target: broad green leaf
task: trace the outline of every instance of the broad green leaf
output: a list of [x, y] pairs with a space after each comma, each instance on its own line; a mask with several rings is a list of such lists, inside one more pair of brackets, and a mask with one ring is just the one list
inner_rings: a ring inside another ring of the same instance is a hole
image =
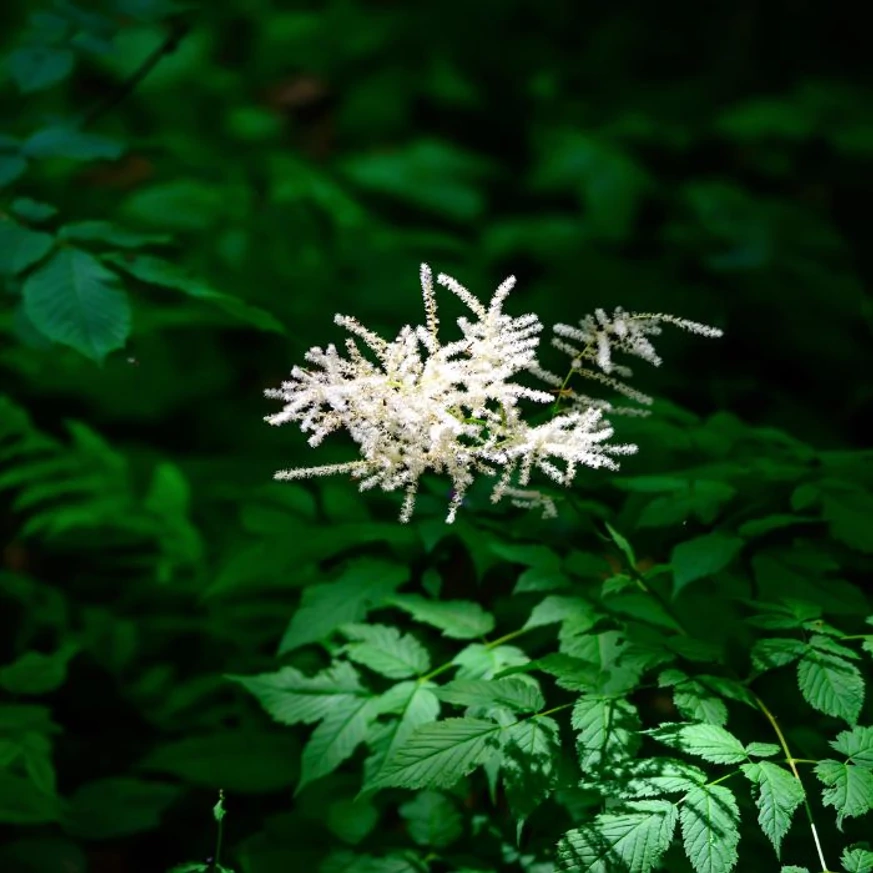
[[629, 873], [648, 873], [659, 864], [662, 856], [671, 843], [677, 819], [677, 805], [666, 801], [645, 800], [628, 804], [628, 812], [599, 814], [594, 821], [564, 835], [557, 847], [557, 870], [569, 873], [612, 873], [619, 870]]
[[[345, 851], [331, 853], [322, 863], [318, 869], [318, 873], [422, 873], [421, 864], [413, 854], [395, 853], [379, 857]], [[295, 853], [293, 859], [298, 858]]]
[[348, 565], [334, 581], [323, 584], [309, 586], [304, 591], [300, 607], [296, 611], [280, 643], [279, 654], [285, 654], [305, 645], [327, 639], [332, 633], [343, 625], [361, 622], [373, 608], [380, 605], [408, 579], [408, 569], [400, 565], [384, 561], [360, 560]]
[[135, 223], [157, 228], [162, 232], [179, 232], [201, 231], [215, 225], [226, 211], [223, 199], [227, 191], [221, 185], [189, 178], [184, 178], [151, 185], [138, 189], [127, 199], [122, 208], [125, 217]]
[[406, 826], [410, 836], [415, 844], [439, 850], [446, 848], [458, 840], [463, 833], [463, 820], [456, 803], [442, 793], [431, 791], [422, 791], [412, 800], [400, 806], [399, 813], [406, 821]]
[[465, 152], [453, 145], [436, 140], [423, 139], [409, 145], [380, 153], [374, 152], [358, 155], [343, 161], [342, 172], [349, 180], [362, 189], [394, 198], [458, 221], [472, 221], [479, 217], [484, 207], [483, 195], [478, 185], [478, 179], [488, 167], [479, 157]]
[[380, 625], [353, 624], [341, 628], [342, 633], [353, 640], [345, 646], [344, 651], [350, 659], [388, 678], [395, 679], [402, 679], [424, 674], [430, 668], [430, 659], [426, 649], [410, 634], [401, 635], [396, 628]]
[[639, 747], [640, 720], [635, 706], [630, 702], [621, 698], [581, 697], [573, 707], [571, 719], [572, 726], [578, 733], [577, 742], [580, 764], [583, 772], [616, 766], [620, 762], [633, 756]]
[[799, 805], [803, 802], [805, 794], [802, 784], [786, 769], [767, 761], [756, 763], [747, 763], [740, 767], [749, 780], [758, 787], [756, 802], [759, 810], [758, 821], [764, 833], [771, 842], [778, 858], [780, 855], [781, 843], [791, 824], [793, 815]]
[[505, 707], [515, 712], [524, 713], [534, 713], [540, 711], [546, 703], [538, 688], [532, 682], [510, 677], [488, 681], [482, 680], [457, 679], [436, 689], [435, 693], [440, 700], [454, 705], [467, 707], [496, 705]]
[[373, 697], [346, 697], [340, 702], [336, 702], [312, 734], [303, 751], [300, 781], [297, 787], [297, 793], [307, 784], [332, 772], [353, 754], [359, 744], [364, 741], [370, 724], [377, 714]]
[[752, 742], [746, 745], [746, 751], [749, 756], [756, 757], [772, 757], [780, 753], [781, 750], [779, 746], [775, 744], [760, 742]]
[[220, 730], [209, 734], [188, 736], [184, 739], [156, 746], [141, 764], [142, 769], [174, 775], [191, 784], [234, 792], [258, 794], [282, 790], [293, 784], [297, 777], [300, 750], [298, 740], [289, 732], [277, 733], [246, 729], [242, 730]]
[[744, 746], [735, 736], [722, 727], [714, 724], [668, 724], [647, 732], [656, 739], [672, 747], [687, 753], [698, 756], [709, 762], [719, 764], [732, 764], [741, 763], [746, 760], [747, 756]]
[[627, 568], [631, 569], [635, 569], [637, 565], [637, 560], [633, 550], [627, 539], [623, 536], [608, 523], [604, 523], [607, 529], [611, 538], [625, 557]]
[[629, 761], [616, 772], [621, 775], [616, 781], [615, 790], [623, 797], [634, 799], [648, 798], [673, 793], [686, 793], [696, 786], [703, 785], [706, 781], [706, 774], [697, 767], [686, 762], [675, 759], [658, 757]]
[[785, 666], [800, 658], [806, 652], [806, 646], [802, 641], [788, 638], [769, 638], [756, 641], [752, 649], [751, 660], [756, 669], [764, 671]]
[[508, 645], [494, 646], [478, 643], [472, 643], [462, 650], [454, 657], [453, 662], [459, 669], [456, 677], [466, 679], [493, 679], [496, 674], [509, 667], [526, 665], [530, 660], [524, 651], [515, 646]]
[[372, 787], [437, 788], [449, 788], [492, 756], [499, 747], [503, 728], [491, 721], [465, 718], [451, 718], [417, 727], [387, 761], [380, 776], [373, 780]]
[[31, 93], [51, 87], [69, 76], [72, 71], [75, 59], [74, 53], [66, 48], [47, 45], [29, 45], [13, 51], [7, 58], [7, 66], [12, 77], [19, 89], [25, 93]]
[[702, 683], [688, 677], [679, 670], [669, 670], [661, 674], [658, 681], [661, 687], [672, 686], [674, 704], [681, 714], [689, 720], [725, 726], [729, 714], [726, 704]]
[[362, 701], [371, 695], [361, 684], [357, 673], [351, 665], [345, 662], [338, 662], [312, 677], [306, 676], [295, 668], [285, 666], [276, 672], [248, 677], [236, 676], [228, 677], [240, 684], [255, 696], [269, 715], [278, 722], [287, 725], [302, 723], [309, 724], [327, 717], [335, 707], [349, 705], [354, 701]]
[[38, 331], [52, 340], [69, 346], [99, 362], [110, 352], [124, 346], [130, 330], [131, 314], [127, 296], [115, 286], [116, 278], [93, 256], [74, 248], [64, 248], [56, 253], [43, 265], [27, 277], [23, 287], [24, 311]]
[[841, 732], [830, 744], [836, 751], [842, 753], [856, 765], [873, 770], [873, 727], [865, 727], [857, 726], [850, 730]]
[[190, 297], [208, 302], [215, 305], [234, 319], [251, 325], [261, 330], [282, 333], [286, 332], [284, 326], [265, 310], [250, 305], [238, 298], [216, 291], [199, 279], [191, 276], [172, 262], [152, 255], [105, 255], [103, 260], [117, 267], [140, 281], [178, 291]]
[[0, 824], [27, 825], [48, 823], [58, 820], [62, 810], [61, 803], [57, 797], [44, 793], [29, 779], [0, 770]]
[[0, 217], [0, 277], [14, 276], [26, 270], [44, 258], [54, 246], [54, 237], [50, 234], [33, 230], [20, 225], [13, 221]]
[[723, 785], [708, 785], [693, 788], [685, 797], [680, 808], [680, 818], [685, 852], [696, 873], [729, 873], [738, 862], [737, 847], [739, 840], [739, 811], [733, 793]]
[[841, 856], [841, 863], [846, 873], [871, 873], [873, 870], [873, 851], [865, 848], [857, 847], [845, 849]]
[[14, 662], [0, 668], [0, 687], [14, 694], [45, 694], [55, 690], [63, 684], [66, 678], [68, 662], [80, 650], [77, 645], [69, 644], [50, 654], [38, 652], [28, 652], [22, 655]]
[[27, 197], [19, 197], [14, 200], [10, 207], [11, 211], [18, 217], [25, 221], [33, 223], [40, 223], [47, 220], [57, 214], [57, 209], [55, 206], [37, 201]]
[[332, 833], [344, 842], [355, 846], [372, 832], [379, 822], [380, 812], [374, 805], [364, 798], [349, 799], [344, 798], [329, 804], [325, 820], [325, 824]]
[[560, 736], [558, 724], [551, 717], [539, 716], [518, 721], [506, 729], [500, 765], [509, 806], [519, 826], [549, 796], [560, 757]]
[[812, 707], [828, 715], [843, 719], [851, 725], [856, 723], [860, 713], [864, 697], [864, 682], [860, 672], [856, 666], [845, 659], [819, 650], [809, 649], [798, 663], [797, 673], [800, 690], [803, 696]]
[[55, 126], [42, 129], [30, 136], [22, 145], [22, 155], [32, 158], [63, 158], [86, 161], [95, 160], [116, 160], [125, 150], [122, 143], [97, 134], [79, 130], [73, 127]]
[[589, 627], [593, 627], [600, 615], [593, 605], [582, 598], [553, 595], [547, 597], [534, 608], [524, 627], [530, 629], [556, 623], [561, 623], [572, 618], [575, 627], [581, 632], [586, 621], [590, 622]]
[[381, 726], [377, 732], [372, 730], [366, 739], [373, 752], [366, 762], [364, 791], [369, 791], [377, 784], [386, 766], [418, 726], [436, 721], [440, 710], [439, 701], [431, 688], [416, 681], [400, 682], [381, 696], [378, 705], [382, 713], [397, 716], [389, 722]]
[[540, 567], [552, 570], [558, 570], [561, 565], [561, 559], [556, 552], [544, 545], [528, 543], [506, 542], [496, 539], [488, 543], [489, 550], [505, 561], [530, 567]]
[[866, 814], [873, 806], [873, 771], [854, 765], [831, 760], [821, 760], [814, 768], [818, 778], [826, 786], [822, 795], [824, 805], [833, 807], [837, 813], [837, 824], [840, 831], [845, 817], [856, 817]]
[[18, 154], [10, 154], [0, 152], [0, 189], [19, 178], [27, 170], [27, 161]]
[[868, 554], [873, 553], [873, 539], [870, 535], [870, 519], [873, 514], [873, 496], [868, 490], [850, 483], [840, 481], [835, 483], [835, 487], [829, 488], [824, 492], [822, 515], [829, 524], [832, 535], [849, 547]]
[[713, 575], [728, 566], [743, 546], [743, 540], [736, 536], [715, 532], [679, 544], [672, 551], [670, 562], [674, 570], [674, 596], [689, 584], [699, 579]]
[[182, 792], [178, 786], [129, 778], [109, 778], [86, 783], [78, 788], [70, 798], [68, 811], [64, 818], [64, 825], [67, 832], [82, 839], [91, 840], [113, 839], [153, 829], [159, 825], [162, 814]]
[[783, 865], [780, 869], [780, 873], [809, 873], [808, 868], [794, 865]]
[[441, 630], [444, 636], [454, 639], [468, 639], [485, 636], [492, 631], [495, 625], [494, 617], [488, 613], [477, 603], [470, 601], [438, 601], [428, 600], [418, 595], [401, 595], [387, 599], [389, 603], [402, 609], [411, 615], [414, 620], [429, 624]]
[[92, 242], [101, 243], [120, 248], [137, 248], [152, 245], [158, 245], [170, 242], [172, 238], [168, 235], [142, 233], [129, 230], [112, 222], [103, 220], [86, 220], [67, 224], [60, 228], [57, 235], [64, 239], [79, 243], [88, 243]]

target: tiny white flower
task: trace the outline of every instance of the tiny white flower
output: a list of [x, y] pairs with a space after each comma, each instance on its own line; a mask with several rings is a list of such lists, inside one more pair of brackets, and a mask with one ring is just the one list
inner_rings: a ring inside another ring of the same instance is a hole
[[[288, 381], [265, 395], [285, 402], [282, 410], [265, 419], [273, 425], [296, 422], [314, 448], [334, 431], [345, 430], [358, 446], [360, 458], [347, 463], [278, 471], [276, 478], [285, 480], [347, 473], [364, 489], [405, 492], [399, 520], [408, 521], [414, 509], [420, 479], [427, 471], [447, 475], [453, 484], [446, 521], [452, 522], [469, 489], [479, 476], [496, 479], [491, 500], [509, 499], [516, 505], [540, 507], [546, 517], [555, 515], [555, 501], [528, 486], [535, 470], [564, 487], [571, 485], [579, 467], [618, 469], [615, 457], [636, 452], [637, 446], [609, 442], [614, 432], [604, 413], [623, 412], [605, 401], [585, 397], [567, 389], [567, 381], [543, 369], [536, 359], [543, 325], [534, 313], [513, 317], [502, 311], [516, 280], [512, 276], [500, 284], [487, 307], [453, 278], [440, 273], [436, 281], [464, 302], [475, 318], [459, 317], [460, 340], [441, 345], [437, 305], [431, 269], [423, 263], [420, 273], [426, 325], [404, 326], [392, 342], [381, 338], [351, 316], [337, 315], [334, 321], [350, 333], [343, 356], [334, 345], [312, 348], [304, 355], [309, 366], [294, 368]], [[628, 315], [618, 308], [610, 319], [602, 309], [576, 326], [557, 325], [553, 344], [572, 357], [572, 372], [598, 380], [643, 404], [651, 400], [608, 374], [630, 375], [630, 370], [612, 363], [612, 350], [623, 350], [656, 364], [660, 361], [645, 336], [659, 333], [659, 322], [668, 322], [708, 336], [720, 335], [720, 331], [664, 315]], [[537, 425], [526, 420], [520, 402], [553, 405], [558, 397], [573, 396], [574, 408]], [[522, 376], [538, 378], [552, 390], [534, 389], [516, 380]], [[596, 364], [600, 371], [587, 369], [585, 363]]]

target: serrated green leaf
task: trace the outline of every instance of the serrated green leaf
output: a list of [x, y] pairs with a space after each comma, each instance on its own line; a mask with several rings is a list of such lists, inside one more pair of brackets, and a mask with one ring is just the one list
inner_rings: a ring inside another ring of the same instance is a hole
[[864, 697], [864, 682], [861, 674], [857, 667], [845, 659], [822, 651], [809, 649], [798, 663], [798, 682], [802, 695], [811, 706], [828, 715], [843, 719], [852, 725], [856, 723], [860, 713]]
[[751, 651], [751, 660], [756, 669], [764, 671], [785, 666], [800, 658], [806, 650], [805, 644], [798, 640], [787, 638], [770, 638], [756, 641]]
[[342, 633], [353, 640], [344, 647], [345, 654], [352, 660], [388, 678], [395, 679], [403, 679], [426, 673], [430, 666], [430, 659], [426, 649], [411, 634], [401, 635], [396, 628], [380, 625], [353, 624], [341, 628]]
[[366, 740], [373, 752], [367, 760], [365, 768], [364, 791], [369, 791], [377, 785], [387, 763], [405, 743], [409, 737], [418, 726], [436, 721], [440, 711], [439, 701], [431, 688], [416, 681], [400, 682], [382, 695], [377, 704], [381, 713], [397, 716], [377, 730], [372, 729]]
[[31, 93], [51, 87], [69, 76], [73, 69], [75, 57], [73, 52], [66, 48], [54, 46], [34, 44], [15, 50], [7, 57], [7, 66], [12, 77], [19, 89], [24, 93]]
[[674, 570], [674, 596], [681, 592], [688, 584], [716, 573], [727, 567], [743, 547], [743, 540], [738, 537], [715, 532], [679, 544], [672, 551], [670, 562]]
[[361, 684], [357, 673], [351, 665], [345, 662], [338, 662], [314, 676], [308, 677], [295, 668], [285, 666], [276, 672], [248, 677], [236, 676], [227, 677], [241, 685], [255, 696], [269, 715], [278, 722], [287, 725], [302, 723], [309, 724], [327, 717], [336, 706], [342, 707], [365, 700], [371, 695]]
[[470, 639], [487, 635], [493, 630], [495, 623], [494, 617], [483, 609], [479, 604], [471, 601], [432, 601], [418, 595], [400, 595], [388, 599], [389, 603], [402, 609], [411, 615], [414, 620], [429, 624], [441, 630], [444, 636], [454, 639]]
[[581, 768], [585, 772], [615, 765], [633, 756], [639, 747], [640, 741], [638, 733], [641, 725], [636, 707], [628, 701], [620, 698], [581, 697], [574, 706], [571, 719], [572, 727], [578, 732], [577, 746]]
[[846, 848], [841, 855], [841, 863], [846, 873], [873, 873], [873, 852], [868, 849], [860, 847]]
[[340, 702], [334, 703], [325, 717], [313, 732], [303, 751], [301, 774], [296, 794], [307, 784], [332, 772], [353, 754], [359, 744], [364, 741], [370, 723], [378, 713], [374, 697], [355, 697], [347, 696]]
[[530, 660], [524, 651], [515, 646], [507, 645], [495, 646], [479, 643], [473, 643], [461, 650], [453, 659], [453, 663], [459, 666], [457, 677], [467, 679], [492, 679], [499, 672], [509, 667], [526, 665]]
[[740, 838], [739, 829], [740, 817], [734, 794], [722, 784], [694, 787], [685, 797], [680, 809], [680, 818], [685, 852], [694, 869], [699, 873], [729, 873], [738, 862], [737, 847]]
[[379, 822], [380, 812], [374, 805], [364, 798], [343, 798], [329, 804], [325, 822], [328, 829], [343, 842], [353, 845], [358, 844], [372, 832]]
[[837, 811], [837, 827], [842, 831], [842, 823], [846, 817], [856, 817], [866, 814], [873, 806], [873, 771], [861, 767], [832, 760], [824, 760], [815, 765], [815, 772], [820, 781], [826, 786], [822, 795], [824, 805], [833, 807]]
[[674, 704], [681, 714], [689, 720], [715, 724], [723, 726], [727, 722], [728, 712], [726, 704], [702, 683], [688, 677], [680, 671], [669, 670], [659, 676], [659, 684], [663, 687], [672, 686]]
[[422, 791], [412, 800], [400, 806], [399, 813], [406, 821], [406, 826], [410, 836], [415, 844], [439, 850], [446, 848], [458, 840], [463, 833], [463, 821], [456, 803], [442, 793], [431, 791]]
[[850, 758], [855, 765], [869, 769], [873, 769], [873, 727], [856, 726], [851, 730], [841, 732], [830, 744], [832, 748]]
[[680, 760], [659, 757], [630, 761], [617, 772], [621, 774], [616, 789], [621, 796], [633, 799], [656, 797], [664, 794], [677, 793], [686, 793], [693, 788], [706, 782], [706, 774], [696, 766]]
[[501, 762], [501, 770], [508, 803], [519, 827], [547, 797], [552, 787], [560, 754], [560, 738], [558, 725], [551, 717], [541, 716], [518, 721], [508, 727], [505, 734]]
[[28, 276], [23, 286], [24, 312], [39, 332], [52, 340], [69, 346], [100, 362], [108, 353], [125, 345], [131, 324], [130, 306], [126, 295], [115, 286], [116, 278], [91, 255], [75, 248], [65, 248], [55, 253], [50, 260]]
[[493, 755], [499, 746], [502, 726], [482, 719], [452, 718], [417, 727], [386, 763], [380, 776], [373, 780], [372, 787], [437, 788], [449, 788]]
[[756, 757], [771, 757], [778, 754], [781, 750], [779, 746], [775, 744], [760, 742], [752, 742], [746, 745], [746, 751], [749, 756]]
[[539, 711], [546, 705], [542, 694], [536, 685], [518, 678], [509, 677], [487, 681], [481, 680], [457, 679], [436, 689], [435, 693], [441, 701], [464, 707], [496, 705], [503, 706], [517, 713], [534, 713]]
[[677, 818], [677, 806], [666, 801], [645, 800], [630, 804], [627, 812], [598, 815], [593, 822], [566, 834], [559, 843], [557, 851], [557, 869], [569, 873], [610, 873], [620, 870], [630, 873], [648, 873], [659, 864], [661, 858], [672, 840]]
[[286, 654], [304, 645], [324, 640], [342, 625], [361, 622], [373, 608], [379, 605], [408, 579], [408, 569], [400, 565], [384, 561], [360, 560], [351, 563], [336, 580], [324, 584], [309, 586], [304, 591], [301, 604], [292, 618], [279, 646], [279, 654]]
[[712, 763], [723, 764], [734, 764], [744, 762], [747, 756], [743, 744], [732, 734], [722, 727], [712, 724], [672, 724], [665, 725], [648, 732], [656, 739], [672, 747], [687, 753], [698, 756]]
[[773, 846], [777, 856], [780, 856], [782, 841], [790, 826], [794, 812], [803, 801], [805, 796], [802, 784], [787, 770], [770, 762], [764, 761], [759, 763], [748, 763], [741, 766], [742, 771], [750, 781], [758, 787], [756, 802], [759, 810], [758, 821], [763, 831]]
[[794, 865], [789, 865], [780, 867], [780, 873], [809, 873], [808, 868], [798, 866]]
[[574, 628], [578, 628], [580, 633], [584, 630], [587, 622], [588, 627], [593, 627], [600, 615], [592, 604], [582, 598], [553, 595], [547, 597], [534, 608], [523, 628], [530, 629], [570, 620], [574, 621]]
[[50, 234], [25, 228], [13, 221], [0, 217], [0, 277], [10, 277], [23, 272], [44, 258], [54, 246], [54, 237]]

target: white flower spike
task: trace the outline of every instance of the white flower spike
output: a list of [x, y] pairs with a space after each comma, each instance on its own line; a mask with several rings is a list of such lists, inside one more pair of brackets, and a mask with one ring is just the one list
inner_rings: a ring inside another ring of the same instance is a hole
[[[568, 382], [540, 367], [537, 356], [542, 325], [535, 313], [512, 318], [502, 308], [516, 281], [511, 276], [499, 286], [487, 308], [455, 279], [440, 273], [436, 280], [465, 303], [476, 319], [458, 318], [462, 338], [446, 345], [440, 344], [438, 312], [431, 269], [423, 263], [420, 274], [426, 325], [405, 326], [393, 341], [386, 341], [349, 316], [336, 315], [335, 322], [349, 332], [344, 356], [333, 346], [311, 348], [305, 357], [311, 368], [295, 367], [280, 389], [268, 389], [265, 396], [285, 401], [283, 409], [265, 420], [275, 425], [296, 421], [314, 448], [333, 431], [346, 430], [359, 448], [360, 458], [346, 463], [279, 471], [274, 478], [285, 480], [346, 473], [359, 482], [361, 490], [405, 491], [400, 518], [405, 523], [412, 516], [421, 476], [428, 472], [447, 475], [453, 484], [446, 522], [452, 522], [470, 487], [479, 476], [496, 479], [491, 501], [507, 498], [515, 505], [540, 507], [547, 518], [556, 515], [553, 500], [528, 486], [534, 469], [565, 488], [571, 484], [579, 467], [618, 469], [615, 457], [635, 453], [635, 445], [609, 443], [614, 432], [604, 413], [616, 410], [607, 401], [595, 400], [565, 389]], [[628, 377], [631, 371], [612, 362], [612, 350], [624, 351], [656, 364], [661, 363], [646, 336], [660, 333], [659, 323], [672, 323], [708, 337], [722, 335], [716, 329], [664, 315], [630, 315], [618, 309], [610, 320], [602, 309], [576, 326], [557, 325], [553, 344], [574, 359], [571, 371], [597, 379], [640, 403], [650, 399], [611, 377], [612, 371]], [[521, 400], [556, 407], [564, 395], [572, 398], [573, 407], [539, 424], [529, 423], [519, 406]], [[523, 375], [537, 377], [554, 390], [537, 390], [516, 380]], [[369, 349], [375, 362], [361, 351], [355, 337]], [[582, 368], [585, 362], [597, 365], [599, 372]]]

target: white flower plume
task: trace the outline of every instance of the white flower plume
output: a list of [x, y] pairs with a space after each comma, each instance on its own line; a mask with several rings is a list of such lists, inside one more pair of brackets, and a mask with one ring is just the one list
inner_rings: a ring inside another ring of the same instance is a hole
[[[440, 341], [437, 305], [431, 270], [423, 263], [420, 276], [426, 320], [424, 325], [404, 327], [392, 342], [382, 339], [350, 316], [337, 315], [334, 321], [350, 333], [343, 356], [334, 345], [310, 348], [305, 357], [310, 367], [295, 367], [280, 389], [266, 390], [266, 396], [284, 401], [284, 409], [265, 419], [273, 425], [296, 421], [314, 447], [333, 431], [346, 430], [358, 447], [360, 458], [347, 463], [278, 471], [277, 480], [347, 473], [360, 482], [360, 489], [404, 490], [405, 494], [400, 520], [410, 520], [421, 476], [428, 472], [448, 475], [453, 487], [446, 521], [453, 521], [468, 489], [480, 475], [496, 479], [491, 500], [508, 499], [518, 505], [539, 506], [548, 517], [556, 512], [551, 499], [528, 486], [535, 469], [563, 487], [571, 484], [579, 467], [618, 469], [614, 457], [636, 452], [637, 446], [612, 444], [613, 428], [603, 416], [611, 407], [605, 402], [576, 403], [570, 411], [554, 415], [543, 424], [527, 422], [519, 403], [555, 404], [555, 393], [531, 388], [516, 380], [522, 375], [538, 376], [548, 384], [564, 387], [561, 379], [542, 369], [536, 359], [542, 325], [535, 313], [514, 317], [503, 313], [503, 305], [516, 282], [513, 276], [502, 282], [487, 307], [451, 277], [441, 274], [436, 282], [457, 296], [474, 316], [457, 319], [462, 338], [443, 346]], [[658, 360], [645, 335], [658, 332], [657, 321], [669, 321], [714, 336], [717, 331], [667, 316], [628, 316], [618, 310], [612, 322], [598, 309], [597, 321], [586, 320], [579, 329], [558, 325], [556, 345], [582, 362], [594, 347], [601, 371], [610, 372], [609, 343], [652, 361]], [[571, 345], [569, 339], [583, 344], [583, 350]]]

